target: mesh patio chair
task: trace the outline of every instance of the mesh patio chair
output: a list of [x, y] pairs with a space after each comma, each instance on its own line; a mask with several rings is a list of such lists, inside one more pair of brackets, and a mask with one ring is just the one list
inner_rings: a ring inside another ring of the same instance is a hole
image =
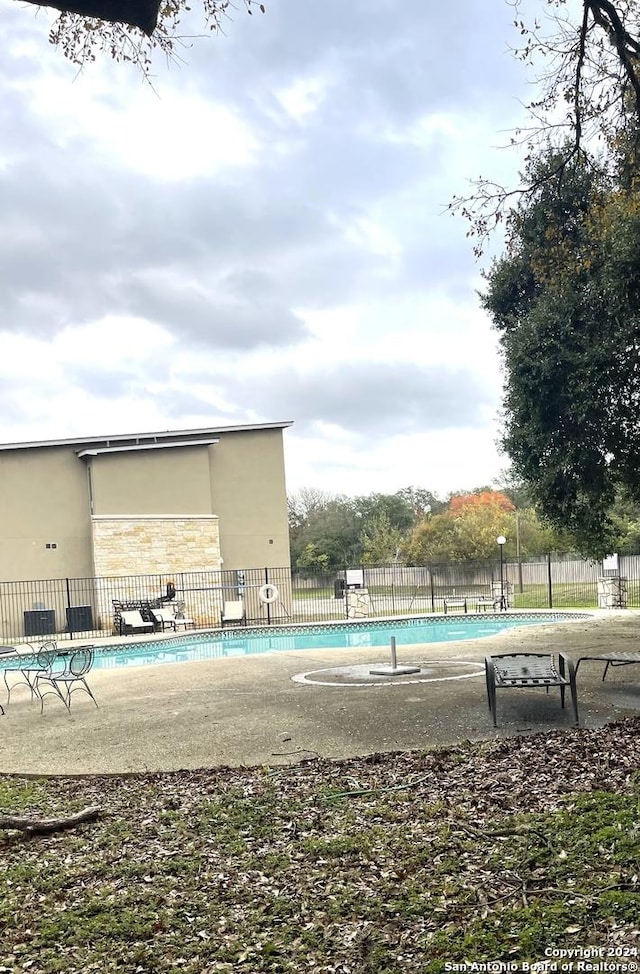
[[76, 690], [83, 690], [90, 696], [97, 708], [98, 704], [86, 681], [86, 674], [91, 670], [94, 660], [94, 651], [93, 646], [83, 646], [72, 651], [57, 655], [52, 659], [49, 667], [46, 671], [42, 671], [36, 676], [35, 689], [41, 700], [41, 714], [43, 711], [44, 697], [52, 693], [58, 696], [70, 712], [72, 693]]
[[[19, 647], [13, 647], [13, 653], [3, 654], [5, 662], [4, 676], [4, 680], [7, 691], [7, 706], [10, 702], [11, 694], [17, 687], [24, 686], [30, 690], [31, 702], [38, 696], [36, 682], [38, 674], [47, 670], [58, 652], [55, 641], [44, 642], [37, 650], [32, 644], [26, 643]], [[9, 682], [12, 677], [16, 678]], [[2, 647], [6, 649], [11, 647]]]
[[[16, 648], [13, 646], [0, 646], [0, 666], [11, 657], [14, 659], [17, 654]], [[4, 672], [4, 681], [7, 688], [8, 695], [7, 700], [7, 705], [9, 701], [10, 690], [7, 681], [7, 670], [5, 667]], [[0, 715], [4, 715], [5, 711], [3, 706], [0, 703]]]
[[[6, 673], [14, 671], [18, 654], [15, 646], [3, 645], [0, 648], [0, 666], [3, 666], [3, 676], [7, 692], [7, 705], [9, 704], [10, 694], [10, 689]], [[5, 713], [4, 707], [0, 704], [0, 715]], [[6, 665], [8, 662], [9, 666]]]

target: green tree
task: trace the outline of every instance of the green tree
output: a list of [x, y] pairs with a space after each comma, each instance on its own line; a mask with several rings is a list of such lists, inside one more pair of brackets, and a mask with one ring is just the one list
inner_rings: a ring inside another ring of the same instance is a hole
[[290, 542], [293, 568], [310, 569], [310, 557], [314, 562], [314, 570], [319, 570], [319, 566], [330, 572], [361, 563], [360, 522], [353, 499], [308, 489], [293, 496], [289, 502]]
[[363, 529], [361, 538], [362, 546], [362, 552], [361, 561], [363, 565], [376, 566], [386, 566], [397, 563], [402, 551], [405, 535], [403, 531], [392, 523], [389, 515], [385, 510], [381, 510], [369, 520]]
[[400, 497], [408, 504], [412, 511], [415, 524], [429, 514], [437, 514], [446, 507], [446, 502], [440, 499], [438, 495], [426, 489], [410, 486], [402, 489], [396, 492], [396, 496]]
[[396, 563], [402, 553], [407, 536], [414, 524], [424, 517], [425, 507], [443, 505], [435, 495], [419, 488], [410, 488], [391, 494], [374, 493], [353, 498], [332, 494], [313, 488], [303, 488], [288, 497], [290, 543], [293, 566], [302, 570], [331, 572], [359, 564], [380, 565]]
[[392, 495], [375, 493], [365, 496], [356, 497], [354, 501], [354, 509], [361, 525], [361, 532], [365, 532], [371, 524], [385, 518], [390, 526], [402, 533], [409, 529], [414, 522], [414, 513], [411, 504], [397, 493]]
[[497, 536], [504, 535], [513, 545], [515, 537], [513, 529], [513, 504], [502, 492], [483, 489], [477, 493], [455, 495], [451, 498], [447, 510], [425, 520], [415, 528], [407, 545], [407, 559], [410, 563], [418, 565], [450, 562], [473, 563], [490, 561], [495, 558]]
[[300, 570], [309, 572], [313, 574], [327, 574], [330, 570], [329, 555], [325, 552], [320, 552], [317, 545], [313, 542], [308, 542], [298, 554], [296, 562], [296, 568]]
[[[606, 176], [578, 155], [557, 176], [540, 180], [537, 192], [513, 211], [508, 221], [507, 252], [490, 270], [483, 302], [499, 332], [506, 377], [504, 448], [511, 458], [516, 473], [527, 485], [536, 506], [556, 529], [569, 531], [580, 551], [597, 558], [612, 549], [616, 534], [609, 511], [619, 491], [624, 490], [634, 502], [640, 501], [640, 429], [638, 421], [640, 402], [640, 199], [631, 173], [638, 170], [635, 164], [622, 166], [618, 159], [616, 171]], [[552, 151], [531, 163], [533, 179], [557, 169], [558, 154]]]
[[610, 511], [610, 515], [614, 533], [614, 538], [612, 549], [621, 554], [635, 554], [640, 552], [640, 504], [632, 500], [625, 492], [619, 492]]

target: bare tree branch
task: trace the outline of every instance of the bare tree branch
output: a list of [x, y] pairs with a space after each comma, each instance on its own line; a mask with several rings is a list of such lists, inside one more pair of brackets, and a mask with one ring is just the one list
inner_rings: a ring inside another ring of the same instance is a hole
[[[537, 125], [518, 129], [510, 143], [529, 146], [525, 164], [541, 148], [557, 145], [565, 155], [557, 167], [544, 177], [548, 180], [562, 176], [563, 169], [579, 152], [598, 168], [606, 168], [607, 154], [615, 143], [616, 135], [626, 127], [631, 116], [640, 119], [640, 5], [634, 0], [583, 0], [580, 21], [573, 21], [556, 13], [548, 18], [553, 27], [546, 35], [540, 25], [527, 26], [519, 14], [519, 0], [512, 4], [516, 15], [514, 25], [524, 39], [522, 47], [513, 54], [529, 66], [543, 63], [548, 67], [537, 78], [540, 94], [525, 107]], [[541, 185], [524, 181], [515, 189], [482, 178], [471, 182], [472, 190], [467, 196], [456, 196], [448, 206], [450, 212], [464, 216], [469, 223], [469, 235], [478, 241], [473, 251], [480, 256], [493, 230], [506, 216], [513, 197], [532, 195]], [[546, 0], [548, 8], [559, 6], [555, 0]]]

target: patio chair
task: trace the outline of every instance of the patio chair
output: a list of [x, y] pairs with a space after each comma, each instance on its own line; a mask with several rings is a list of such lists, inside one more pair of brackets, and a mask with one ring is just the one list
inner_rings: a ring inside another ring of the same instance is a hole
[[163, 608], [151, 608], [150, 611], [152, 617], [156, 624], [160, 626], [162, 631], [169, 627], [176, 631], [178, 626], [182, 625], [186, 628], [190, 627], [195, 628], [195, 622], [193, 619], [177, 616], [173, 608], [167, 607]]
[[598, 661], [605, 662], [602, 678], [603, 683], [610, 667], [626, 666], [636, 664], [640, 664], [640, 652], [619, 652], [617, 653], [607, 653], [582, 657], [577, 660], [575, 669], [577, 674], [580, 664], [585, 661]]
[[[37, 695], [36, 683], [38, 674], [47, 670], [57, 653], [57, 646], [54, 640], [43, 643], [37, 651], [32, 644], [22, 644], [19, 649], [13, 646], [13, 654], [2, 654], [9, 665], [4, 668], [4, 680], [7, 691], [7, 705], [9, 705], [12, 691], [21, 685], [29, 688], [32, 702]], [[8, 679], [13, 673], [18, 678], [10, 684]]]
[[41, 701], [41, 714], [43, 710], [45, 696], [53, 693], [61, 699], [69, 712], [71, 704], [71, 694], [76, 690], [83, 690], [90, 696], [97, 708], [98, 704], [86, 681], [86, 675], [93, 666], [94, 656], [94, 648], [90, 645], [61, 653], [57, 653], [51, 660], [48, 668], [39, 672], [35, 679], [35, 689]]
[[[0, 648], [0, 665], [11, 656], [14, 660], [17, 653], [15, 646], [2, 645]], [[7, 670], [5, 667], [4, 672], [4, 681], [7, 688], [8, 695], [7, 700], [7, 705], [9, 701], [10, 690], [7, 681]], [[5, 711], [4, 708], [0, 703], [0, 715], [4, 715]]]
[[571, 659], [564, 653], [557, 654], [557, 662], [553, 654], [539, 653], [506, 653], [485, 657], [485, 674], [489, 708], [493, 718], [494, 727], [497, 726], [496, 707], [496, 690], [504, 688], [544, 688], [548, 691], [550, 686], [558, 686], [560, 689], [562, 709], [565, 704], [565, 689], [569, 686], [571, 695], [576, 727], [579, 723], [575, 672], [575, 668]]
[[[0, 667], [5, 662], [16, 663], [17, 651], [15, 646], [11, 645], [2, 645], [0, 648]], [[7, 691], [7, 704], [8, 706], [10, 695], [10, 688], [7, 679], [7, 671], [11, 672], [15, 669], [15, 665], [4, 668], [4, 680]], [[0, 716], [5, 713], [4, 707], [0, 704]]]
[[148, 622], [143, 619], [140, 610], [121, 610], [119, 616], [119, 629], [120, 635], [125, 634], [133, 634], [137, 632], [150, 632], [154, 631], [154, 626], [153, 622]]
[[224, 602], [223, 606], [223, 610], [221, 618], [221, 624], [224, 629], [224, 625], [239, 625], [241, 626], [246, 624], [246, 612], [243, 600], [239, 600]]

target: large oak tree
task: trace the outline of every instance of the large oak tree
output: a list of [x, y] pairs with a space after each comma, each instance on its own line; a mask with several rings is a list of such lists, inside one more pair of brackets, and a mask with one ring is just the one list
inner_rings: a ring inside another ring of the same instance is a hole
[[556, 527], [569, 529], [582, 552], [601, 556], [616, 545], [616, 535], [609, 511], [620, 493], [640, 502], [640, 200], [635, 132], [622, 144], [618, 141], [608, 173], [578, 153], [560, 168], [566, 149], [550, 150], [530, 164], [527, 176], [536, 187], [508, 216], [506, 253], [490, 270], [483, 302], [499, 332], [504, 361], [505, 383], [503, 444], [518, 474], [526, 482], [538, 507]]

